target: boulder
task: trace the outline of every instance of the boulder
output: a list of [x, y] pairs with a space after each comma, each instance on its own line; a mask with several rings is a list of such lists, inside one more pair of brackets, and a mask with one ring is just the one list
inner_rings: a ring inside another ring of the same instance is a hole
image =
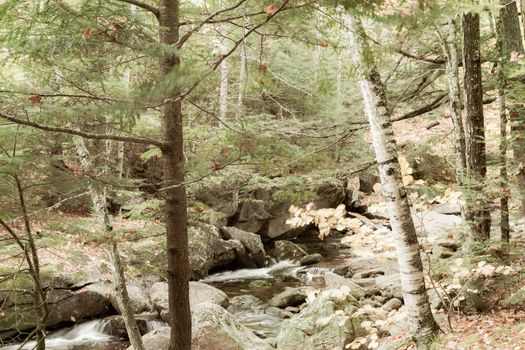
[[[124, 320], [121, 315], [112, 315], [114, 316], [109, 316], [103, 319], [108, 322], [105, 330], [112, 336], [119, 338], [128, 338], [128, 336]], [[143, 335], [148, 333], [154, 330], [153, 328], [160, 328], [156, 326], [161, 324], [165, 326], [167, 325], [167, 323], [157, 320], [158, 315], [155, 314], [151, 315], [135, 315], [135, 320], [140, 333]]]
[[358, 303], [356, 299], [351, 296], [341, 292], [341, 290], [332, 289], [323, 292], [313, 300], [308, 303], [300, 312], [291, 318], [283, 321], [280, 332], [277, 337], [277, 349], [282, 350], [313, 349], [318, 349], [343, 350], [347, 344], [351, 343], [356, 338], [365, 334], [360, 325], [361, 319], [353, 316], [354, 312], [358, 309]]
[[396, 298], [393, 298], [389, 300], [381, 307], [386, 311], [389, 312], [393, 310], [398, 310], [403, 304], [401, 300]]
[[196, 225], [190, 225], [188, 228], [188, 236], [189, 262], [192, 279], [199, 279], [207, 276], [208, 272], [215, 264], [215, 249], [219, 246], [220, 236], [219, 231], [215, 226], [199, 223]]
[[323, 261], [323, 259], [322, 255], [318, 253], [313, 253], [315, 254], [311, 254], [304, 257], [300, 260], [300, 265], [303, 266], [311, 265], [319, 263]]
[[[213, 303], [226, 308], [229, 304], [229, 299], [225, 293], [218, 289], [204, 283], [191, 281], [189, 284], [190, 304], [190, 308], [193, 310], [198, 304], [205, 302]], [[160, 315], [163, 321], [169, 321], [168, 287], [167, 282], [158, 282], [153, 285], [150, 290], [150, 298], [154, 308]]]
[[326, 272], [323, 277], [327, 288], [329, 289], [334, 288], [338, 289], [344, 286], [348, 287], [350, 295], [356, 299], [360, 299], [364, 297], [366, 292], [364, 288], [351, 280], [336, 274], [332, 272]]
[[256, 233], [260, 231], [266, 221], [272, 217], [266, 210], [266, 202], [262, 200], [252, 199], [246, 199], [241, 201], [235, 218], [235, 226], [242, 230], [254, 233]]
[[[144, 350], [167, 350], [169, 347], [170, 334], [171, 330], [170, 327], [162, 327], [148, 333], [142, 337], [144, 348]], [[134, 350], [133, 346], [129, 346], [126, 350]]]
[[378, 254], [377, 256], [371, 257], [367, 257], [353, 258], [348, 261], [348, 266], [349, 272], [352, 276], [358, 273], [362, 272], [366, 272], [375, 269], [382, 269], [385, 274], [390, 274], [394, 272], [398, 272], [398, 267], [397, 260], [385, 254], [383, 255]]
[[192, 350], [251, 350], [255, 349], [262, 350], [271, 350], [272, 348], [268, 343], [259, 338], [250, 330], [238, 322], [234, 316], [221, 307], [215, 304], [205, 302], [199, 304], [193, 309], [192, 316]]
[[399, 273], [394, 273], [396, 274], [391, 274], [387, 275], [379, 276], [375, 278], [375, 282], [378, 289], [379, 288], [384, 296], [390, 297], [394, 297], [402, 300], [403, 298], [401, 287], [401, 282]]
[[[51, 327], [64, 322], [77, 322], [85, 319], [102, 316], [108, 313], [111, 308], [110, 295], [110, 287], [102, 284], [92, 284], [76, 290], [62, 289], [50, 290], [47, 295], [49, 313], [46, 322], [46, 326]], [[36, 326], [36, 311], [33, 306], [31, 299], [20, 299], [13, 304], [2, 309], [3, 317], [0, 317], [0, 339], [14, 335], [21, 331], [30, 329]], [[5, 306], [11, 303], [6, 301]]]
[[[135, 285], [127, 285], [127, 290], [133, 312], [137, 314], [145, 312], [152, 311], [152, 306], [150, 302], [149, 297], [147, 293], [141, 286]], [[116, 292], [114, 289], [111, 291], [110, 298], [111, 304], [116, 311], [120, 314], [122, 313], [117, 298]]]
[[289, 241], [283, 240], [275, 242], [275, 248], [273, 252], [274, 256], [281, 260], [296, 259], [294, 260], [300, 259], [308, 255], [306, 251], [296, 244]]
[[281, 308], [285, 308], [289, 306], [296, 306], [300, 305], [305, 302], [307, 296], [305, 290], [302, 288], [289, 288], [284, 291], [274, 296], [268, 303], [269, 307], [270, 306]]
[[225, 226], [221, 228], [221, 231], [224, 239], [233, 240], [231, 239], [241, 242], [247, 254], [248, 260], [246, 263], [245, 267], [251, 268], [258, 267], [264, 267], [266, 262], [266, 253], [260, 236], [259, 235], [241, 230], [236, 227], [229, 227]]
[[250, 266], [251, 262], [245, 249], [241, 242], [237, 240], [218, 240], [215, 245], [214, 254], [213, 268], [222, 267], [227, 267], [233, 265], [240, 266], [238, 267]]

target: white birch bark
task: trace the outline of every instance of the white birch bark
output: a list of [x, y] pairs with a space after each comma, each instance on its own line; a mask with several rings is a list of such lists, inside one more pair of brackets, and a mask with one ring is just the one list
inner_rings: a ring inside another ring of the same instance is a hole
[[239, 81], [239, 89], [238, 94], [236, 115], [236, 119], [239, 119], [243, 115], [244, 109], [244, 99], [246, 86], [247, 70], [246, 47], [246, 40], [245, 36], [247, 31], [246, 29], [247, 21], [246, 17], [244, 17], [243, 28], [243, 36], [244, 38], [241, 45], [240, 50], [240, 58]]
[[[228, 110], [228, 73], [229, 75], [228, 59], [223, 59], [220, 65], [220, 82], [219, 105], [220, 110], [219, 113], [219, 127], [224, 127], [224, 122], [226, 121]], [[222, 42], [219, 48], [221, 56], [226, 54], [226, 47]]]
[[[124, 269], [120, 257], [117, 244], [111, 233], [112, 229], [109, 214], [107, 209], [105, 188], [99, 189], [90, 184], [89, 189], [92, 201], [93, 214], [97, 223], [97, 227], [105, 232], [109, 243], [108, 252], [109, 258], [114, 271], [114, 283], [117, 299], [124, 321], [130, 342], [134, 350], [144, 350], [144, 346], [142, 340], [141, 335], [135, 320], [125, 281]], [[73, 139], [82, 168], [85, 173], [89, 174], [93, 174], [93, 164], [90, 155], [83, 138], [74, 135]]]
[[418, 349], [423, 349], [427, 348], [438, 328], [431, 311], [425, 284], [419, 245], [405, 189], [402, 182], [401, 170], [397, 156], [396, 144], [390, 119], [391, 112], [388, 106], [385, 89], [375, 65], [372, 54], [365, 39], [364, 30], [359, 19], [348, 15], [344, 18], [350, 31], [348, 33], [352, 57], [358, 69], [359, 83], [365, 106], [364, 110], [369, 122], [375, 154], [381, 181], [383, 195], [388, 207], [391, 226], [396, 238], [395, 243], [399, 266], [401, 283], [405, 305], [412, 323], [414, 336], [417, 341]]

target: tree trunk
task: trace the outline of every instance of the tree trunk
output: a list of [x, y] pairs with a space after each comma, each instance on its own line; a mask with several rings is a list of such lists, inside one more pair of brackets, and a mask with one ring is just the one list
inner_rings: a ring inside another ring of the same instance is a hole
[[[111, 232], [112, 228], [106, 202], [106, 197], [105, 188], [100, 189], [90, 184], [89, 189], [93, 207], [93, 213], [97, 224], [97, 228], [105, 233], [109, 245], [108, 250], [109, 259], [114, 271], [113, 277], [114, 279], [114, 285], [118, 303], [123, 317], [127, 333], [131, 344], [134, 350], [144, 350], [144, 348], [140, 332], [137, 325], [131, 305], [125, 281], [124, 269], [120, 257], [117, 244]], [[75, 144], [82, 168], [85, 173], [93, 175], [94, 171], [92, 162], [90, 155], [83, 138], [74, 135], [73, 139]]]
[[[512, 144], [515, 162], [517, 163], [518, 171], [517, 176], [518, 184], [521, 194], [521, 202], [522, 212], [525, 216], [525, 136], [525, 109], [523, 103], [509, 95], [506, 102], [511, 122]], [[502, 56], [507, 58], [511, 51], [517, 51], [523, 54], [524, 50], [519, 21], [519, 17], [516, 3], [502, 0], [501, 3], [503, 5], [500, 16], [501, 26]], [[525, 1], [521, 1], [521, 6], [522, 12], [521, 17], [523, 22], [524, 17], [523, 10]]]
[[489, 239], [491, 222], [489, 206], [482, 193], [486, 172], [485, 133], [484, 124], [481, 66], [480, 57], [480, 26], [479, 15], [472, 13], [463, 14], [463, 51], [465, 115], [467, 170], [466, 186], [472, 207], [467, 208], [466, 219], [470, 226], [472, 241], [481, 241]]
[[[165, 186], [171, 186], [165, 193], [165, 214], [167, 245], [169, 301], [171, 333], [169, 350], [191, 350], [191, 318], [189, 300], [189, 276], [187, 215], [186, 196], [184, 181], [185, 162], [183, 146], [183, 122], [180, 97], [180, 93], [177, 89], [169, 92], [170, 99], [166, 101], [161, 111], [162, 131], [162, 140], [165, 145], [162, 150]], [[179, 1], [173, 0], [161, 0], [159, 20], [161, 28], [160, 41], [167, 45], [175, 45], [179, 38]], [[160, 66], [161, 74], [168, 75], [180, 66], [180, 59], [175, 50], [172, 54], [163, 59]]]
[[[454, 19], [450, 19], [448, 25], [448, 38], [444, 49], [447, 55], [447, 64], [446, 66], [449, 90], [449, 106], [454, 129], [453, 128], [454, 140], [454, 150], [456, 161], [456, 180], [459, 186], [463, 187], [466, 167], [465, 136], [461, 111], [461, 101], [459, 81], [458, 58], [456, 39], [456, 28]], [[465, 211], [463, 208], [463, 217]]]
[[[509, 217], [509, 196], [507, 166], [507, 126], [506, 95], [505, 91], [506, 87], [506, 80], [504, 71], [504, 67], [506, 60], [503, 37], [503, 25], [505, 20], [504, 11], [500, 9], [500, 16], [496, 20], [496, 33], [497, 51], [499, 56], [497, 68], [497, 82], [498, 104], [500, 119], [500, 143], [499, 147], [500, 153], [500, 176], [501, 186], [500, 209], [500, 222], [501, 240], [509, 242], [510, 238]], [[519, 45], [521, 45], [521, 37], [518, 24]], [[517, 9], [516, 12], [516, 19], [517, 17]]]
[[346, 16], [345, 20], [349, 28], [349, 41], [352, 52], [352, 56], [358, 68], [360, 87], [364, 102], [366, 114], [368, 118], [381, 181], [383, 195], [388, 206], [392, 229], [396, 236], [396, 247], [403, 293], [404, 301], [414, 327], [414, 337], [417, 341], [418, 349], [426, 349], [437, 332], [438, 327], [431, 312], [428, 296], [426, 290], [419, 245], [405, 189], [402, 182], [401, 171], [397, 155], [396, 145], [390, 120], [391, 112], [389, 108], [385, 89], [373, 60], [373, 55], [366, 41], [366, 36], [360, 20], [351, 16]]
[[246, 38], [245, 38], [247, 30], [246, 31], [247, 20], [244, 16], [243, 23], [243, 36], [244, 38], [240, 47], [240, 58], [239, 81], [239, 87], [237, 103], [236, 118], [237, 120], [243, 115], [244, 111], [244, 100], [246, 87], [247, 71], [246, 46]]
[[229, 71], [228, 64], [228, 59], [223, 59], [220, 65], [220, 86], [219, 103], [220, 109], [219, 118], [220, 122], [219, 123], [219, 127], [224, 127], [224, 122], [226, 121], [228, 110], [228, 75]]

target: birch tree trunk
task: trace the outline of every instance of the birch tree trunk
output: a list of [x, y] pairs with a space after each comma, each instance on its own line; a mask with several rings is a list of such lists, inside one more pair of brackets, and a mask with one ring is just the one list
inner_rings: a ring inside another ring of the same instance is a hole
[[219, 127], [224, 127], [224, 122], [226, 121], [228, 110], [228, 76], [229, 72], [228, 63], [228, 59], [224, 59], [220, 64], [220, 90], [219, 103], [220, 109], [219, 118], [220, 120]]
[[466, 220], [470, 226], [472, 241], [483, 241], [490, 238], [490, 225], [491, 221], [489, 205], [482, 193], [486, 172], [485, 130], [484, 123], [482, 85], [480, 54], [480, 23], [478, 14], [468, 13], [463, 15], [462, 25], [463, 31], [463, 51], [465, 118], [467, 169], [467, 179], [466, 184], [472, 207], [467, 208], [466, 215]]
[[419, 350], [428, 348], [438, 329], [431, 310], [425, 284], [419, 245], [405, 189], [402, 182], [401, 171], [397, 155], [396, 144], [390, 119], [391, 112], [388, 105], [385, 88], [373, 60], [373, 54], [368, 45], [362, 24], [358, 18], [347, 15], [345, 21], [349, 29], [348, 34], [352, 57], [358, 69], [360, 87], [364, 102], [365, 113], [368, 118], [381, 181], [383, 195], [388, 206], [391, 226], [396, 238], [396, 248], [400, 273], [404, 302], [413, 325], [413, 334]]
[[[144, 350], [141, 335], [136, 322], [127, 290], [124, 271], [120, 257], [117, 244], [111, 232], [112, 228], [106, 202], [106, 197], [105, 188], [100, 189], [90, 184], [89, 188], [92, 204], [93, 213], [98, 228], [104, 232], [109, 243], [108, 252], [109, 259], [114, 271], [114, 285], [118, 303], [123, 317], [127, 333], [131, 344], [134, 350]], [[90, 155], [83, 138], [74, 135], [73, 139], [83, 171], [87, 174], [94, 174], [93, 164]]]
[[[169, 99], [165, 102], [161, 111], [161, 118], [162, 140], [165, 145], [162, 150], [164, 175], [164, 184], [171, 187], [164, 192], [165, 204], [165, 216], [167, 243], [169, 309], [171, 328], [170, 343], [169, 350], [191, 350], [191, 317], [189, 299], [189, 277], [187, 213], [186, 194], [184, 183], [185, 161], [183, 143], [183, 121], [180, 94], [180, 90], [167, 91]], [[180, 25], [179, 12], [180, 3], [176, 0], [161, 0], [159, 8], [160, 41], [166, 45], [175, 46], [179, 39], [179, 29]], [[160, 67], [161, 74], [165, 76], [169, 75], [180, 66], [180, 58], [175, 51], [161, 60]]]
[[[507, 154], [507, 126], [506, 95], [505, 91], [506, 87], [506, 81], [504, 69], [506, 58], [502, 37], [503, 31], [504, 11], [500, 9], [500, 16], [496, 20], [496, 39], [498, 55], [499, 55], [497, 69], [497, 82], [498, 106], [500, 118], [500, 142], [499, 146], [500, 156], [500, 176], [501, 186], [500, 209], [500, 221], [501, 239], [509, 243], [510, 237], [509, 214], [509, 195], [508, 184], [507, 161], [506, 152]], [[521, 37], [518, 26], [519, 42], [521, 46]]]
[[[235, 118], [238, 119], [243, 115], [244, 111], [244, 102], [246, 86], [247, 72], [246, 46], [246, 38], [244, 38], [240, 47], [240, 58], [239, 81], [239, 86], [238, 84], [239, 89], [238, 94], [236, 114]], [[246, 29], [247, 21], [246, 17], [244, 17], [243, 22], [243, 37], [245, 37], [247, 31]]]

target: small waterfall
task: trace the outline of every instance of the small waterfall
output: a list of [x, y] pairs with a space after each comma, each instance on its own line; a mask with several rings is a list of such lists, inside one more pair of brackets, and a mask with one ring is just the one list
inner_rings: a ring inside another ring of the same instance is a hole
[[[109, 330], [109, 321], [105, 320], [94, 320], [74, 325], [74, 327], [58, 331], [51, 334], [46, 337], [46, 348], [51, 349], [55, 347], [60, 347], [70, 345], [80, 345], [89, 343], [102, 342], [110, 340], [114, 338], [108, 334]], [[36, 345], [36, 341], [32, 341], [27, 343], [21, 348], [19, 344], [0, 347], [3, 350], [27, 350], [34, 349]]]
[[146, 333], [153, 331], [162, 327], [168, 326], [168, 323], [162, 321], [156, 320], [146, 320]]
[[305, 271], [304, 278], [305, 284], [309, 285], [311, 284], [314, 277], [323, 276], [327, 273], [325, 272], [330, 272], [333, 270], [329, 268], [325, 268], [315, 267], [316, 268], [311, 268]]
[[277, 273], [288, 270], [292, 270], [294, 274], [299, 268], [292, 260], [283, 260], [271, 266], [266, 267], [262, 268], [252, 269], [242, 269], [234, 271], [226, 271], [214, 274], [207, 277], [201, 280], [201, 282], [209, 283], [210, 282], [229, 282], [246, 280], [255, 279], [269, 279]]

